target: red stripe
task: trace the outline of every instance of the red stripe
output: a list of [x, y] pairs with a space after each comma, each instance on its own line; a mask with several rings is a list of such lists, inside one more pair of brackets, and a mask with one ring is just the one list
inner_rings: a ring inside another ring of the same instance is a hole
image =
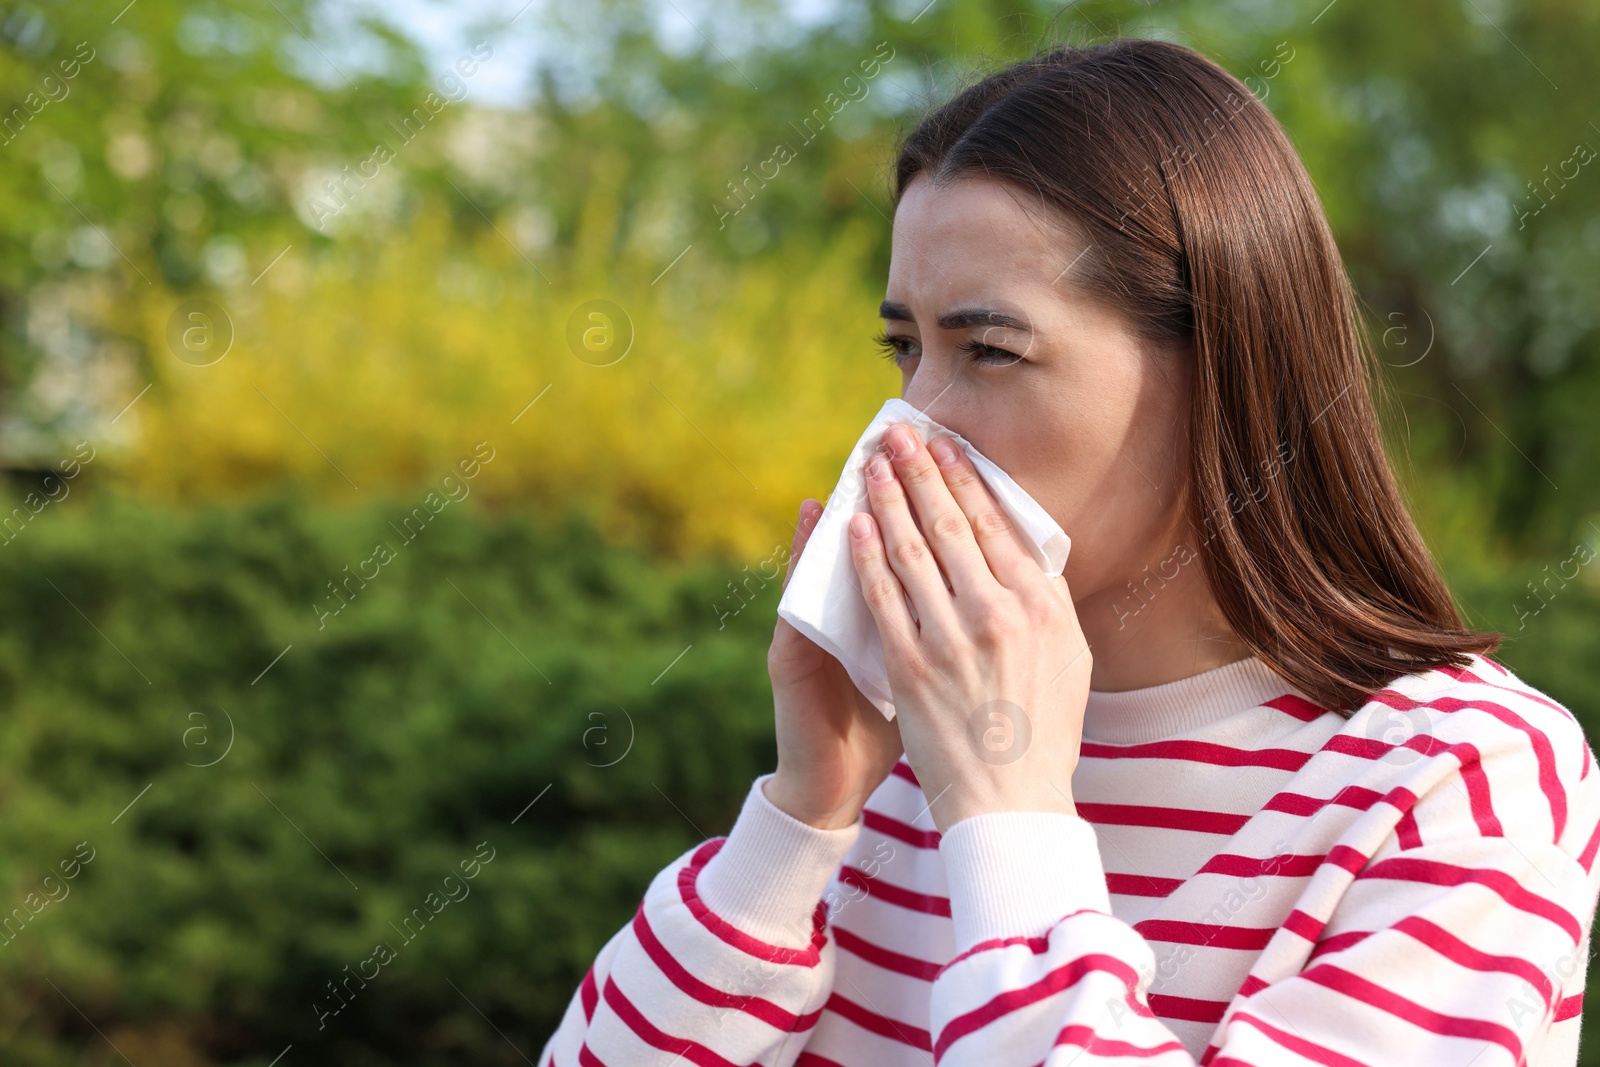
[[603, 995], [606, 1002], [635, 1035], [650, 1046], [679, 1056], [701, 1067], [740, 1067], [703, 1045], [667, 1034], [656, 1027], [622, 994], [613, 979], [608, 977], [604, 987]]
[[1250, 815], [1172, 807], [1084, 802], [1080, 801], [1076, 805], [1077, 813], [1089, 821], [1103, 825], [1126, 825], [1174, 829], [1197, 833], [1206, 833], [1231, 836], [1250, 820]]
[[1055, 1039], [1052, 1047], [1077, 1046], [1101, 1056], [1138, 1057], [1152, 1057], [1170, 1051], [1183, 1052], [1186, 1047], [1174, 1040], [1152, 1047], [1137, 1046], [1130, 1043], [1097, 1036], [1091, 1027], [1080, 1024], [1071, 1024], [1060, 1031]]
[[1264, 703], [1264, 706], [1281, 711], [1305, 722], [1310, 722], [1327, 713], [1327, 709], [1323, 708], [1304, 698], [1291, 693], [1273, 699]]
[[[1035, 955], [1040, 955], [1048, 951], [1048, 936], [1014, 936], [979, 942], [950, 960], [941, 970], [949, 970], [958, 963], [979, 953], [1020, 944], [1027, 945]], [[1090, 908], [1076, 910], [1064, 916], [1053, 925], [1058, 925], [1075, 916], [1087, 913], [1105, 915], [1106, 913]]]
[[597, 1006], [599, 998], [599, 992], [596, 982], [592, 963], [580, 986], [580, 995], [586, 1021], [592, 1021], [595, 1007]]
[[918, 828], [871, 809], [867, 807], [862, 813], [864, 827], [920, 848], [934, 849], [938, 847], [941, 835], [935, 830], [926, 830]]
[[1498, 671], [1504, 676], [1509, 676], [1510, 672], [1496, 661], [1486, 655], [1479, 654], [1478, 658], [1484, 663]]
[[1581, 991], [1571, 996], [1565, 997], [1560, 1003], [1554, 1015], [1553, 1022], [1558, 1022], [1581, 1015], [1582, 1011], [1584, 993]]
[[811, 1052], [802, 1051], [795, 1063], [795, 1067], [844, 1067], [846, 1066]]
[[913, 891], [873, 877], [856, 867], [845, 864], [838, 872], [837, 877], [840, 882], [856, 886], [887, 903], [923, 913], [951, 917], [950, 898]]
[[1437, 668], [1443, 673], [1458, 680], [1477, 683], [1521, 696], [1561, 712], [1570, 719], [1576, 719], [1569, 709], [1530, 688], [1518, 689], [1477, 675], [1466, 668], [1457, 668], [1447, 665]]
[[1325, 855], [1285, 853], [1267, 857], [1252, 857], [1226, 853], [1218, 853], [1205, 863], [1195, 874], [1215, 874], [1243, 878], [1251, 878], [1263, 876], [1300, 877], [1312, 875], [1326, 859]]
[[1044, 977], [1022, 988], [1002, 992], [983, 1005], [951, 1020], [941, 1032], [933, 1050], [936, 1065], [953, 1043], [1014, 1012], [1039, 1002], [1075, 985], [1084, 976], [1094, 972], [1107, 973], [1122, 980], [1128, 1006], [1141, 1016], [1152, 1017], [1151, 1010], [1134, 999], [1131, 992], [1136, 988], [1137, 976], [1125, 962], [1115, 957], [1098, 953], [1091, 953], [1073, 960], [1047, 973]]
[[1461, 763], [1460, 772], [1468, 793], [1470, 809], [1481, 834], [1487, 837], [1504, 837], [1503, 827], [1493, 809], [1490, 784], [1481, 762], [1481, 754], [1476, 746], [1466, 743], [1449, 746], [1451, 753], [1461, 759], [1461, 753], [1469, 754], [1469, 758]]
[[1559, 992], [1548, 976], [1524, 958], [1483, 952], [1437, 924], [1417, 916], [1409, 916], [1394, 924], [1392, 929], [1404, 933], [1429, 946], [1441, 955], [1462, 967], [1481, 972], [1500, 972], [1520, 977], [1539, 992], [1547, 1007], [1554, 1002]]
[[585, 1042], [580, 1048], [578, 1059], [581, 1067], [606, 1067], [606, 1065], [593, 1053]]
[[854, 1003], [835, 992], [831, 995], [823, 1010], [831, 1011], [873, 1033], [924, 1051], [932, 1050], [931, 1036], [928, 1031], [889, 1018]]
[[1125, 874], [1107, 871], [1105, 877], [1109, 894], [1153, 898], [1166, 898], [1183, 885], [1183, 880], [1172, 878], [1158, 878], [1137, 874]]
[[[1347, 784], [1332, 798], [1313, 797], [1290, 792], [1278, 792], [1261, 807], [1263, 811], [1276, 811], [1305, 816], [1313, 816], [1329, 806], [1342, 806], [1365, 811], [1379, 801], [1387, 799], [1386, 795], [1367, 788]], [[1388, 797], [1405, 791], [1393, 789]], [[1390, 750], [1386, 745], [1384, 751]]]
[[1448, 744], [1424, 729], [1400, 742], [1391, 744], [1379, 738], [1371, 738], [1353, 734], [1336, 734], [1328, 739], [1321, 751], [1341, 754], [1378, 762], [1385, 760], [1398, 750], [1407, 750], [1429, 756], [1448, 751]]
[[[1277, 1043], [1325, 1067], [1369, 1067], [1369, 1065], [1279, 1029], [1249, 1013], [1241, 1010], [1230, 1016], [1230, 1022], [1240, 1022], [1251, 1026], [1271, 1038]], [[1211, 1062], [1211, 1067], [1255, 1067], [1234, 1057], [1219, 1057]]]
[[1520, 1040], [1510, 1028], [1485, 1020], [1447, 1015], [1428, 1008], [1353, 973], [1329, 964], [1320, 964], [1304, 972], [1300, 976], [1376, 1008], [1425, 1030], [1439, 1035], [1486, 1040], [1502, 1046], [1520, 1063], [1522, 1047]]
[[1323, 955], [1344, 950], [1372, 935], [1375, 931], [1350, 931], [1321, 940], [1317, 943], [1307, 958], [1306, 963]]
[[1227, 1002], [1200, 999], [1161, 994], [1148, 994], [1147, 999], [1152, 1013], [1160, 1018], [1199, 1022], [1217, 1024], [1226, 1012]]
[[1269, 984], [1266, 980], [1254, 975], [1247, 975], [1246, 979], [1242, 982], [1236, 995], [1242, 997], [1249, 997]]
[[1358, 878], [1381, 878], [1444, 886], [1450, 886], [1472, 883], [1480, 884], [1494, 891], [1509, 905], [1527, 913], [1545, 918], [1563, 930], [1577, 943], [1582, 939], [1582, 929], [1577, 919], [1559, 905], [1525, 888], [1507, 873], [1494, 869], [1467, 868], [1435, 861], [1398, 856], [1380, 861], [1360, 874]]
[[1203, 741], [1176, 739], [1129, 745], [1113, 745], [1083, 740], [1080, 751], [1082, 756], [1110, 760], [1143, 759], [1163, 759], [1219, 767], [1260, 767], [1299, 771], [1312, 757], [1313, 753], [1281, 748], [1246, 749]]
[[699, 897], [696, 882], [700, 870], [720, 850], [726, 838], [715, 838], [702, 845], [679, 872], [678, 883], [681, 898], [692, 914], [715, 936], [746, 954], [770, 962], [815, 968], [820, 960], [821, 947], [826, 943], [827, 905], [820, 900], [813, 914], [813, 932], [810, 945], [805, 948], [788, 948], [772, 945], [747, 935], [714, 913]]
[[635, 935], [648, 956], [675, 987], [691, 998], [712, 1007], [737, 1009], [783, 1032], [803, 1032], [814, 1026], [820, 1015], [820, 1009], [805, 1016], [798, 1016], [763, 998], [729, 993], [711, 986], [697, 978], [682, 965], [659, 940], [649, 925], [642, 903], [632, 921]]
[[1354, 875], [1358, 875], [1370, 860], [1369, 856], [1349, 846], [1343, 845], [1336, 845], [1328, 852], [1325, 863], [1341, 868]]
[[1431, 948], [1441, 956], [1462, 968], [1482, 972], [1501, 972], [1521, 978], [1538, 990], [1547, 1007], [1556, 993], [1549, 977], [1523, 958], [1486, 953], [1467, 943], [1437, 924], [1414, 915], [1403, 918], [1391, 926], [1381, 930], [1345, 932], [1317, 945], [1308, 960], [1349, 947], [1377, 933], [1388, 931], [1404, 934]]
[[1401, 850], [1408, 850], [1421, 847], [1424, 843], [1415, 816], [1414, 808], [1407, 808], [1396, 825], [1396, 835]]
[[892, 768], [892, 774], [904, 779], [920, 789], [920, 784], [908, 763], [903, 759]]
[[1313, 815], [1327, 806], [1337, 802], [1338, 798], [1324, 799], [1287, 791], [1279, 791], [1263, 803], [1261, 811], [1278, 811], [1303, 816]]
[[1326, 921], [1315, 917], [1297, 908], [1291, 911], [1282, 924], [1284, 928], [1309, 941], [1315, 942], [1320, 936], [1326, 925]]
[[1041, 955], [1048, 951], [1049, 943], [1046, 936], [1015, 936], [999, 939], [993, 939], [979, 943], [957, 955], [941, 968], [941, 973], [952, 968], [958, 963], [981, 952], [1017, 945], [1026, 945], [1034, 955]]
[[1597, 823], [1596, 827], [1578, 860], [1587, 871], [1592, 871], [1596, 851], [1600, 846], [1600, 823]]
[[1275, 927], [1262, 928], [1240, 927], [1180, 920], [1148, 919], [1133, 924], [1133, 929], [1149, 940], [1175, 944], [1212, 946], [1222, 948], [1261, 951], [1276, 931]]
[[[1401, 811], [1409, 813], [1413, 810], [1419, 801], [1419, 797], [1409, 789], [1401, 786], [1395, 786], [1386, 794], [1382, 797], [1382, 801]], [[1417, 842], [1420, 844], [1420, 837]]]
[[834, 930], [835, 941], [840, 949], [851, 953], [875, 965], [894, 972], [930, 982], [936, 978], [941, 968], [938, 964], [901, 954], [882, 947], [837, 926]]

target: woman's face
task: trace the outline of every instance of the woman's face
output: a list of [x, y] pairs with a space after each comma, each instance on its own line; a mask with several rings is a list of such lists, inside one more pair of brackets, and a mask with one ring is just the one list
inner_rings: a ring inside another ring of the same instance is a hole
[[[1193, 363], [1187, 348], [1140, 342], [1122, 316], [1080, 293], [1073, 274], [1096, 254], [1037, 208], [1023, 209], [1024, 194], [980, 177], [936, 186], [923, 174], [910, 183], [894, 217], [891, 267], [882, 315], [903, 374], [903, 398], [966, 439], [1009, 474], [1053, 516], [1073, 540], [1065, 576], [1092, 646], [1097, 635], [1123, 630], [1142, 604], [1126, 587], [1153, 574], [1187, 538], [1180, 511], [1187, 445], [1187, 417]], [[1162, 569], [1169, 578], [1177, 562]]]

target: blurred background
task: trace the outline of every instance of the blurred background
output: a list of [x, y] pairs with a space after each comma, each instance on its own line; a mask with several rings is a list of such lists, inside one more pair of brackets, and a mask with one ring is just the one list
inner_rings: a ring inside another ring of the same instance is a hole
[[[535, 1057], [598, 948], [631, 916], [652, 874], [695, 842], [727, 831], [751, 780], [775, 761], [764, 657], [800, 499], [826, 496], [855, 437], [900, 381], [869, 345], [888, 261], [887, 174], [895, 132], [977, 73], [1055, 40], [1151, 35], [1192, 45], [1243, 78], [1286, 125], [1321, 191], [1384, 366], [1388, 444], [1423, 529], [1471, 623], [1507, 634], [1500, 660], [1591, 722], [1600, 710], [1600, 339], [1600, 96], [1592, 57], [1600, 26], [1596, 0], [1424, 0], [1401, 6], [1334, 0], [1084, 0], [1069, 7], [1021, 0], [619, 0], [385, 4], [297, 0], [39, 2], [0, 6], [0, 1050], [24, 1064], [514, 1064]], [[1600, 1063], [1591, 1019], [1584, 1063]]]

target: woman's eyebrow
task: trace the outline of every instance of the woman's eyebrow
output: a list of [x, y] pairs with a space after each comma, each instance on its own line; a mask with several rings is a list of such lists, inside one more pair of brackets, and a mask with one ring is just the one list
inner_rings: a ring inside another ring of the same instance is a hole
[[[1000, 327], [1032, 332], [1030, 323], [1004, 312], [995, 309], [977, 307], [956, 310], [939, 316], [935, 323], [944, 330], [957, 330], [975, 327]], [[879, 308], [880, 317], [886, 320], [914, 322], [914, 318], [907, 307], [885, 300]]]

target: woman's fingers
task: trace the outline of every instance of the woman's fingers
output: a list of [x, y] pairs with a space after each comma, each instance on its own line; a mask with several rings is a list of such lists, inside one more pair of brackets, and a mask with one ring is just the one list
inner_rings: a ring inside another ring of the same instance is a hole
[[946, 586], [939, 562], [915, 522], [906, 492], [896, 476], [893, 464], [881, 451], [870, 457], [867, 467], [869, 505], [882, 543], [882, 552], [893, 575], [898, 578], [916, 613], [916, 624], [923, 633], [955, 633], [957, 620], [950, 589]]
[[1018, 592], [1036, 588], [1043, 573], [1023, 542], [1021, 533], [984, 483], [966, 452], [948, 438], [939, 438], [929, 444], [929, 451], [935, 458], [951, 497], [964, 515], [974, 541], [994, 578], [1003, 586]]
[[870, 513], [862, 512], [853, 516], [848, 525], [851, 554], [861, 585], [861, 592], [876, 621], [883, 644], [887, 662], [894, 662], [915, 654], [917, 623], [910, 615], [902, 585], [885, 556], [885, 543], [879, 526]]
[[796, 531], [791, 546], [791, 554], [786, 564], [783, 582], [779, 591], [786, 590], [797, 561], [823, 509], [812, 498], [807, 498], [801, 503]]
[[[946, 485], [940, 468], [913, 428], [904, 424], [895, 424], [885, 433], [885, 444], [891, 451], [900, 486], [913, 507], [921, 529], [919, 537], [949, 580], [950, 590], [958, 597], [974, 597], [992, 577], [966, 516]], [[892, 529], [885, 533], [891, 545], [891, 560], [896, 558], [893, 552], [896, 531]], [[920, 613], [921, 607], [916, 590], [908, 588]]]

